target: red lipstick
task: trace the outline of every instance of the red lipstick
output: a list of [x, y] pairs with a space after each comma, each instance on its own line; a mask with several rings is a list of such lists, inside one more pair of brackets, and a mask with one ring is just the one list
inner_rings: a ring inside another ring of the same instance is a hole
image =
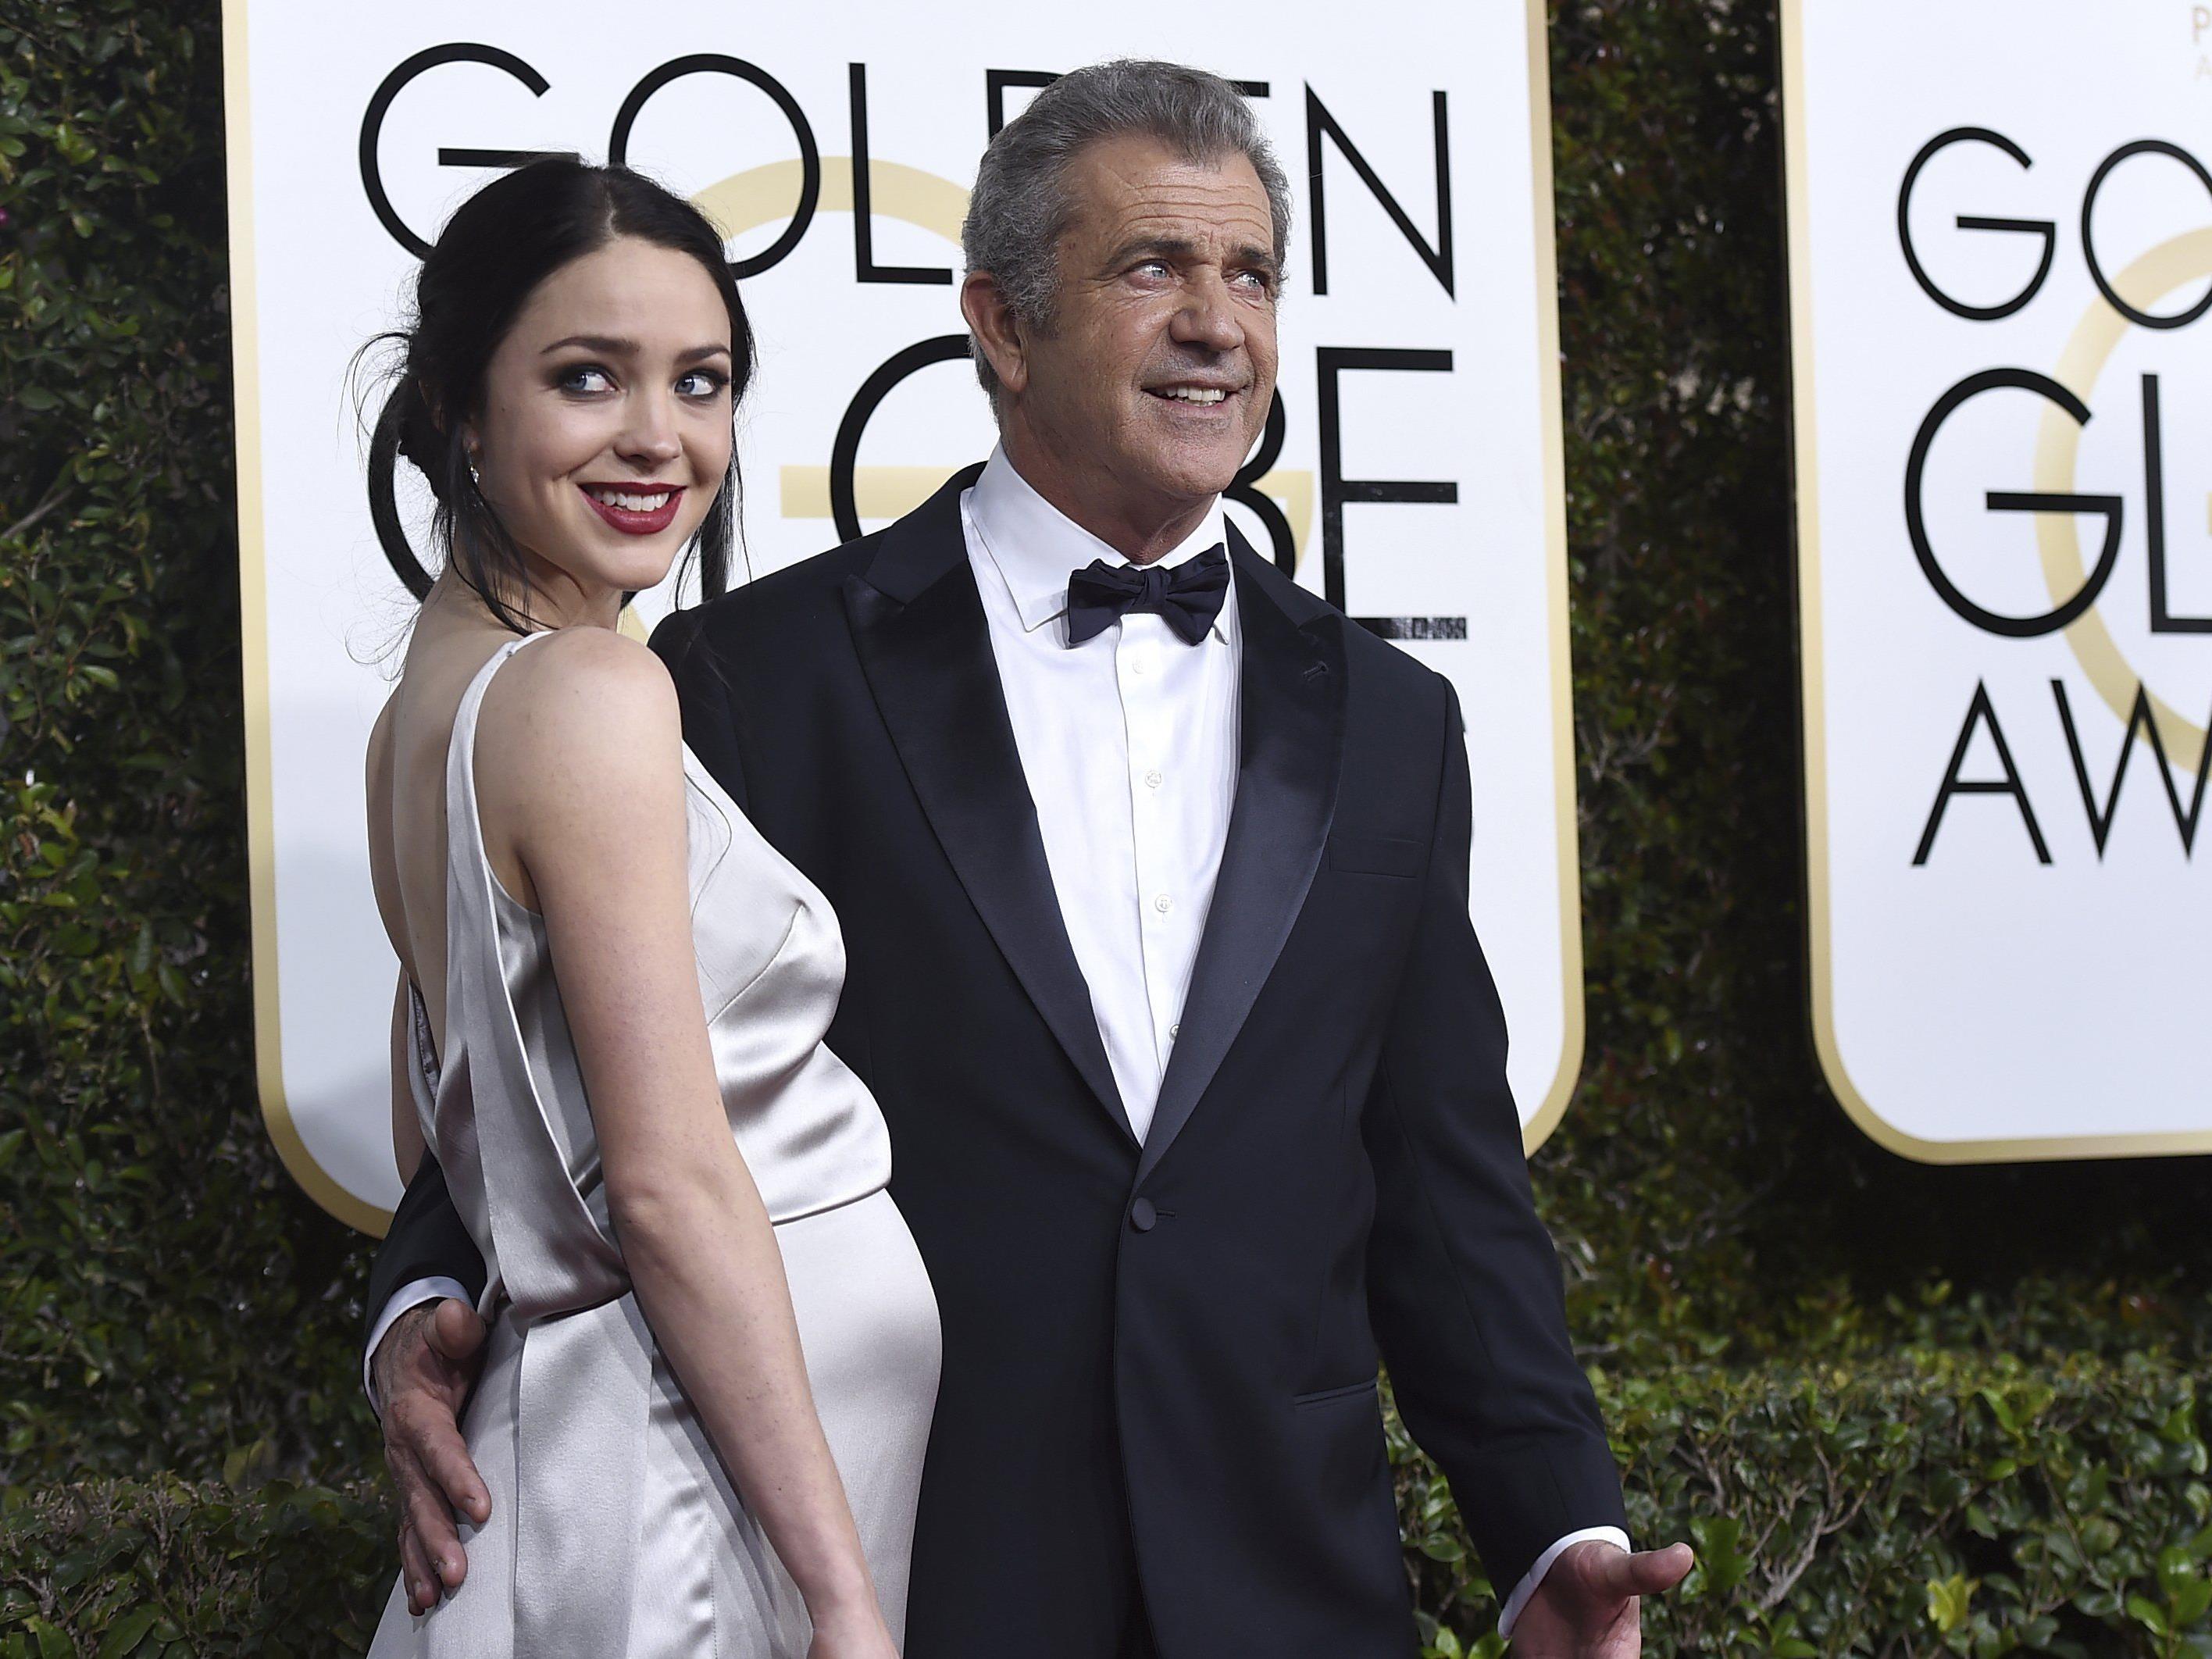
[[[654, 534], [669, 528], [676, 518], [684, 494], [684, 488], [665, 486], [578, 485], [590, 506], [609, 525], [625, 534], [641, 536]], [[625, 507], [601, 499], [593, 490], [603, 490], [637, 497], [663, 495], [659, 506], [643, 510]]]

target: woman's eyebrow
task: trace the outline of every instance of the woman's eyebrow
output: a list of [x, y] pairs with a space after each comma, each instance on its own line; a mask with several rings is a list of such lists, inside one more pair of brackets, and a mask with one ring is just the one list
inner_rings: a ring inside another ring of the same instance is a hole
[[544, 348], [541, 356], [570, 347], [580, 347], [608, 355], [635, 355], [640, 348], [635, 341], [618, 337], [587, 335], [572, 335], [554, 342]]
[[[642, 349], [637, 341], [621, 337], [591, 335], [571, 335], [552, 343], [540, 352], [544, 356], [567, 348], [580, 348], [611, 356], [641, 356]], [[689, 364], [711, 357], [731, 356], [730, 347], [721, 343], [716, 342], [691, 347], [677, 356], [677, 362]]]

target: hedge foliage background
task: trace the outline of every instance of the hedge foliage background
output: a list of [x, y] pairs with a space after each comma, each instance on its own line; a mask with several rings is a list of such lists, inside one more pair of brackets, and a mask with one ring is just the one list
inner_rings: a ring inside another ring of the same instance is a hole
[[[1925, 1170], [1881, 1152], [1849, 1124], [1821, 1085], [1806, 1032], [1775, 19], [1750, 0], [1556, 0], [1552, 34], [1589, 1039], [1580, 1094], [1536, 1172], [1570, 1273], [1572, 1319], [1622, 1450], [1640, 1540], [1693, 1536], [1704, 1563], [1683, 1594], [1651, 1611], [1654, 1651], [1787, 1654], [2212, 1654], [2212, 1504], [2197, 1408], [2212, 1326], [2212, 1210], [2201, 1162]], [[385, 1528], [354, 1350], [367, 1251], [291, 1187], [260, 1127], [251, 1053], [217, 4], [15, 0], [0, 10], [0, 1655], [355, 1651], [386, 1578]], [[1494, 1603], [1434, 1474], [1400, 1440], [1403, 1513], [1433, 1656], [1496, 1652]]]

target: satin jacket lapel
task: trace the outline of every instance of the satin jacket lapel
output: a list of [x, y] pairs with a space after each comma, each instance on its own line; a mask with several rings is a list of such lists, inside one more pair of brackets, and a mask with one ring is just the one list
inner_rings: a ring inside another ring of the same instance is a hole
[[1328, 611], [1299, 625], [1269, 587], [1282, 581], [1231, 526], [1230, 533], [1242, 638], [1240, 757], [1237, 784], [1224, 854], [1176, 1041], [1139, 1167], [1139, 1182], [1156, 1167], [1209, 1086], [1278, 957], [1310, 890], [1333, 819], [1344, 735], [1345, 683], [1340, 617]]
[[1068, 940], [1006, 705], [959, 517], [959, 496], [975, 480], [980, 467], [959, 473], [922, 507], [889, 530], [866, 574], [847, 577], [843, 592], [856, 649], [878, 707], [927, 817], [975, 908], [1034, 1004], [1089, 1086], [1126, 1133], [1134, 1139], [1105, 1054], [1090, 996]]

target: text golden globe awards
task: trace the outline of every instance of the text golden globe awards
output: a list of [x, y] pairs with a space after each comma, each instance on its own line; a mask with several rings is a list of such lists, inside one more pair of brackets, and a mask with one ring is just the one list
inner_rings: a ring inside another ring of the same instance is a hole
[[[1814, 1025], [1829, 1083], [1869, 1133], [1896, 1150], [1933, 1161], [2161, 1152], [2212, 1148], [2212, 1105], [2193, 1040], [2212, 952], [2212, 871], [2200, 850], [2212, 710], [2212, 405], [2204, 370], [2212, 365], [2212, 176], [2200, 152], [2208, 88], [2189, 8], [2022, 7], [1995, 30], [1980, 13], [1835, 0], [1796, 0], [1784, 18], [1801, 605]], [[2051, 63], [2071, 64], [2063, 97], [2052, 95]]]

